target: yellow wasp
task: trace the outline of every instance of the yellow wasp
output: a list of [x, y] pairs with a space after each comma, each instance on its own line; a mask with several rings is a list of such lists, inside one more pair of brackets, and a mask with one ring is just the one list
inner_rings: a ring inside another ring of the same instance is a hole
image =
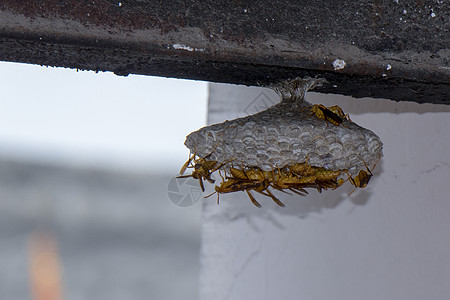
[[310, 108], [312, 113], [311, 114], [311, 115], [315, 115], [319, 118], [324, 120], [327, 122], [332, 124], [336, 126], [343, 125], [343, 120], [345, 120], [349, 121], [350, 119], [348, 115], [349, 114], [344, 114], [343, 110], [338, 106], [336, 105], [329, 108], [328, 108], [321, 104], [316, 104], [309, 107], [302, 109], [304, 110]]
[[[363, 162], [367, 170], [367, 172], [363, 170], [360, 170], [358, 174], [354, 177], [350, 177], [352, 176], [347, 172], [349, 182], [356, 187], [347, 195], [350, 196], [358, 186], [360, 188], [365, 188], [373, 175], [371, 171], [368, 167], [364, 160]], [[375, 163], [373, 167], [372, 166], [372, 170], [374, 169], [377, 163], [380, 158], [375, 162]]]

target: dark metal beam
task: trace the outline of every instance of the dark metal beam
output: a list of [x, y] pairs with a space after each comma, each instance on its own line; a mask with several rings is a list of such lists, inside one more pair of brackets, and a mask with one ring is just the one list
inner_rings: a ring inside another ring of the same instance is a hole
[[450, 5], [448, 1], [386, 1], [346, 0], [328, 1], [320, 0], [298, 1], [237, 0], [225, 1], [195, 0], [135, 1], [75, 0], [20, 1], [4, 0], [0, 2], [0, 60], [102, 71], [111, 71], [119, 75], [142, 74], [252, 85], [266, 85], [281, 79], [305, 75], [325, 77], [330, 83], [320, 88], [320, 92], [411, 101], [450, 104]]

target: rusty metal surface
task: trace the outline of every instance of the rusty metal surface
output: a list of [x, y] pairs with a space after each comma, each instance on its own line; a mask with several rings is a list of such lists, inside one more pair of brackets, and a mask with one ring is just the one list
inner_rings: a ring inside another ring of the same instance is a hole
[[113, 72], [119, 75], [140, 74], [204, 80], [251, 85], [266, 85], [281, 79], [308, 75], [325, 77], [330, 83], [321, 87], [320, 92], [343, 94], [358, 97], [372, 97], [412, 101], [450, 104], [450, 5], [448, 1], [317, 1], [246, 1], [242, 0], [226, 1], [175, 0], [161, 1], [108, 1], [102, 0], [80, 1], [69, 0], [25, 1], [4, 0], [0, 2], [0, 60]]

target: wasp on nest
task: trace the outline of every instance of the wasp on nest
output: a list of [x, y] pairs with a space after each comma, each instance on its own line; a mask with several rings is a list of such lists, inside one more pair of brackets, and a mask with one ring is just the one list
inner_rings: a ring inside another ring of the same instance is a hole
[[[185, 144], [193, 154], [189, 158], [180, 171], [181, 177], [192, 177], [198, 180], [204, 192], [203, 179], [213, 184], [212, 174], [217, 171], [222, 179], [221, 183], [214, 188], [219, 202], [219, 194], [241, 191], [245, 191], [254, 205], [261, 206], [255, 198], [253, 192], [269, 197], [280, 206], [285, 206], [271, 191], [291, 192], [303, 196], [308, 194], [307, 188], [319, 191], [338, 188], [347, 180], [356, 187], [362, 188], [366, 187], [372, 175], [371, 171], [382, 156], [382, 141], [371, 131], [361, 127], [351, 121], [349, 116], [338, 106], [312, 105], [304, 100], [306, 91], [324, 83], [325, 79], [309, 78], [288, 80], [272, 87], [281, 97], [281, 102], [256, 114], [204, 127], [188, 135]], [[191, 175], [183, 175], [188, 168], [193, 168]], [[368, 165], [374, 166], [369, 170]]]

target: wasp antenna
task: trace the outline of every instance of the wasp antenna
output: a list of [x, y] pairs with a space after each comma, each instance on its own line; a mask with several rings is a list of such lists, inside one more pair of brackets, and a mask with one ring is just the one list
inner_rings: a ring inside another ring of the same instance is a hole
[[373, 175], [371, 171], [368, 167], [364, 160], [363, 161], [363, 162], [366, 168], [370, 174], [372, 177]]
[[373, 166], [372, 169], [373, 170], [381, 158], [381, 155], [376, 161]]
[[220, 144], [220, 141], [217, 142], [217, 143], [208, 155], [207, 155], [203, 158], [208, 158], [217, 148]]
[[356, 187], [356, 183], [355, 182], [347, 170], [344, 170], [348, 177], [347, 179], [350, 183]]
[[185, 178], [192, 177], [192, 175], [182, 175], [180, 176], [175, 177], [177, 178]]

